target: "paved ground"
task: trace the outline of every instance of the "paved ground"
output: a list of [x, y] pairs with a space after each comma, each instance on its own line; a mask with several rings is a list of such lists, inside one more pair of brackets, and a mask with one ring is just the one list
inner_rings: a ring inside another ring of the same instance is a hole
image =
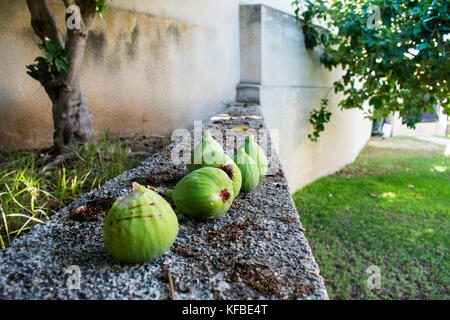
[[450, 139], [444, 137], [430, 136], [418, 136], [417, 139], [430, 142], [436, 144], [444, 146], [446, 146], [450, 145]]
[[402, 137], [390, 138], [372, 137], [369, 141], [367, 145], [381, 148], [402, 149], [412, 150], [431, 151], [437, 151], [442, 149], [442, 146], [438, 144], [430, 143], [430, 141], [422, 139], [420, 141], [416, 140], [419, 138], [412, 138]]
[[[104, 247], [102, 239], [102, 218], [95, 215], [93, 221], [75, 221], [70, 217], [75, 204], [63, 209], [45, 224], [34, 227], [29, 234], [13, 241], [11, 247], [0, 253], [0, 299], [169, 299], [172, 295], [169, 285], [169, 270], [175, 286], [174, 299], [328, 299], [327, 293], [318, 268], [306, 239], [283, 173], [279, 168], [279, 158], [273, 151], [269, 158], [272, 174], [263, 178], [258, 187], [247, 194], [238, 196], [229, 212], [219, 219], [203, 222], [191, 220], [176, 210], [180, 225], [178, 237], [170, 251], [152, 262], [133, 265], [120, 263], [109, 255]], [[101, 189], [90, 192], [82, 200], [97, 199], [96, 206], [106, 208], [116, 198], [129, 192], [133, 181], [155, 188], [162, 195], [187, 173], [185, 165], [175, 165], [172, 161], [172, 153], [180, 147], [192, 144], [181, 139], [145, 160], [140, 167], [124, 173], [104, 185]], [[211, 120], [207, 127], [220, 129], [242, 127], [260, 130], [266, 128], [258, 106], [245, 107], [233, 106]], [[236, 130], [237, 138], [243, 140], [249, 132], [244, 130]]]
[[408, 150], [410, 152], [425, 153], [429, 151], [434, 152], [443, 152], [445, 155], [450, 156], [450, 139], [445, 137], [429, 136], [420, 136], [418, 137], [403, 137], [389, 138], [373, 137], [369, 140], [368, 145], [381, 148], [400, 149]]

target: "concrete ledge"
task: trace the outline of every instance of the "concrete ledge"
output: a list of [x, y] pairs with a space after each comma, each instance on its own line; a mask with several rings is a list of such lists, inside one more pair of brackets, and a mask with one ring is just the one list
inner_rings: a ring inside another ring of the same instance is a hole
[[251, 84], [239, 84], [237, 88], [237, 101], [240, 102], [251, 103], [255, 103], [259, 104], [260, 102], [260, 97], [261, 85]]
[[[45, 224], [34, 227], [28, 235], [13, 241], [11, 247], [0, 253], [0, 299], [167, 299], [171, 297], [166, 270], [170, 269], [177, 299], [327, 299], [327, 293], [318, 268], [306, 239], [283, 173], [280, 169], [274, 174], [263, 178], [258, 187], [248, 194], [238, 196], [229, 212], [224, 216], [213, 221], [201, 222], [192, 220], [177, 212], [180, 224], [179, 234], [171, 250], [153, 262], [135, 265], [124, 264], [112, 258], [104, 247], [102, 239], [102, 221], [80, 222], [71, 219], [70, 213], [74, 205], [64, 208]], [[82, 199], [87, 200], [96, 198], [111, 200], [130, 191], [132, 180], [155, 187], [162, 194], [188, 172], [185, 167], [175, 166], [170, 159], [171, 152], [184, 141], [180, 139], [160, 152], [149, 158], [139, 167], [123, 174], [105, 184], [102, 188], [89, 193]], [[258, 106], [244, 107], [232, 106], [209, 122], [208, 127], [222, 130], [244, 125], [256, 129], [264, 129], [265, 125]], [[78, 276], [80, 281], [80, 288], [67, 286]], [[277, 154], [270, 156], [270, 162], [278, 161]], [[245, 136], [247, 131], [239, 131], [240, 135]]]

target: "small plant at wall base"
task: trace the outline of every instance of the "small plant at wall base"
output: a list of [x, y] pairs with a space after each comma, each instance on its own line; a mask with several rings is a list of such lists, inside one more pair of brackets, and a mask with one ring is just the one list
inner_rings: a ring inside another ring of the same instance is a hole
[[[71, 145], [86, 141], [94, 134], [92, 126], [92, 117], [88, 107], [87, 100], [80, 83], [81, 69], [83, 64], [85, 47], [92, 22], [97, 13], [102, 14], [106, 9], [106, 0], [62, 0], [67, 9], [65, 13], [67, 20], [65, 41], [63, 34], [59, 28], [46, 0], [26, 0], [31, 14], [31, 24], [36, 34], [43, 43], [38, 46], [45, 51], [45, 57], [37, 57], [34, 64], [27, 66], [29, 75], [41, 83], [52, 102], [52, 110], [54, 126], [54, 145], [59, 153], [65, 150], [64, 146]], [[76, 28], [68, 21], [73, 18], [78, 21]]]
[[[298, 19], [301, 20], [305, 39], [305, 45], [309, 50], [319, 46], [322, 50], [320, 61], [329, 70], [340, 67], [344, 70], [340, 80], [335, 82], [333, 88], [335, 93], [343, 93], [343, 98], [338, 105], [342, 109], [362, 108], [367, 100], [371, 108], [367, 111], [369, 119], [377, 119], [388, 116], [397, 110], [408, 127], [413, 128], [420, 120], [420, 115], [425, 112], [434, 113], [433, 105], [441, 105], [445, 114], [450, 114], [450, 108], [448, 98], [448, 79], [450, 79], [449, 40], [450, 25], [449, 2], [433, 0], [413, 1], [408, 0], [388, 1], [381, 0], [365, 1], [339, 1], [308, 0], [292, 2]], [[312, 111], [310, 121], [313, 125], [314, 132], [308, 136], [311, 140], [316, 141], [325, 125], [330, 119], [331, 114], [325, 112], [327, 100], [325, 96], [319, 110]]]

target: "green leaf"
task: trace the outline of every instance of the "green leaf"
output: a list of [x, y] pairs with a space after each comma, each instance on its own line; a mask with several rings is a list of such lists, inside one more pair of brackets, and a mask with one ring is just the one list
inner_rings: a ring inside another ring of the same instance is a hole
[[48, 61], [52, 61], [54, 58], [53, 54], [51, 52], [47, 52], [45, 53], [45, 57]]
[[428, 47], [428, 43], [426, 42], [419, 44], [416, 49], [420, 51], [423, 50]]
[[39, 69], [47, 72], [49, 71], [55, 75], [60, 72], [63, 71], [67, 73], [69, 72], [69, 60], [64, 54], [64, 50], [61, 46], [53, 44], [51, 41], [46, 39], [43, 43], [38, 45], [44, 52], [44, 57], [36, 57], [34, 61], [38, 63], [29, 67], [35, 67]]
[[69, 70], [69, 67], [67, 63], [62, 59], [55, 59], [55, 65], [56, 67], [58, 72], [62, 71], [63, 69], [67, 74]]

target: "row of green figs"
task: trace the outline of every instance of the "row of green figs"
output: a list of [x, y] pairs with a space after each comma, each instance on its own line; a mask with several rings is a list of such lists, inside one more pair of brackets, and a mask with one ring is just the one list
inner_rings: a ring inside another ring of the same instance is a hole
[[[207, 219], [220, 217], [228, 211], [239, 192], [249, 192], [257, 186], [261, 178], [267, 173], [268, 165], [267, 159], [263, 151], [255, 142], [253, 136], [249, 136], [246, 140], [235, 152], [233, 159], [226, 155], [222, 147], [212, 136], [209, 131], [206, 131], [201, 142], [194, 150], [191, 156], [191, 162], [188, 166], [189, 173], [178, 182], [173, 190], [167, 190], [166, 195], [171, 198], [178, 209], [188, 216], [198, 219]], [[155, 192], [134, 182], [132, 192], [116, 200], [110, 210], [104, 222], [103, 229], [103, 236], [105, 247], [112, 256], [124, 262], [135, 263], [150, 261], [160, 256], [170, 248], [177, 237], [178, 229], [178, 219], [169, 203], [162, 197]]]

